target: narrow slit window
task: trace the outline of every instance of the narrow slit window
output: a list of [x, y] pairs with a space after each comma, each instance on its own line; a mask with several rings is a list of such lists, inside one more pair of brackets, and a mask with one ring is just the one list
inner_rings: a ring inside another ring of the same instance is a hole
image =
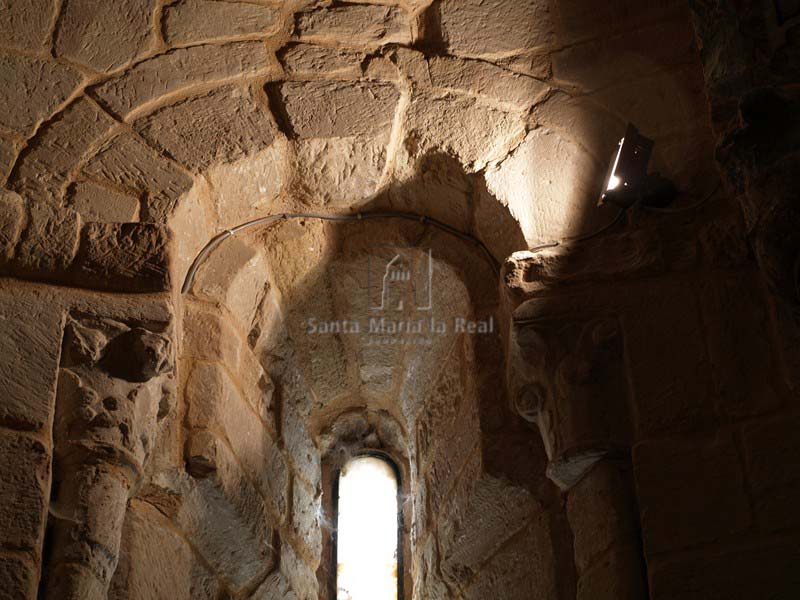
[[336, 600], [396, 600], [400, 599], [398, 579], [399, 516], [398, 511], [398, 479], [393, 465], [382, 458], [371, 456], [364, 456], [351, 459], [339, 474], [337, 512], [337, 538], [335, 546], [336, 576]]

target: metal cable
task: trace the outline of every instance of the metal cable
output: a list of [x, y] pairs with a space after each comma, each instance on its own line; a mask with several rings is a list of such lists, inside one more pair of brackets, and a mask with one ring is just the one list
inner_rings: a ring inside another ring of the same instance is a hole
[[207, 243], [194, 259], [187, 272], [181, 290], [181, 294], [186, 294], [191, 288], [198, 269], [207, 256], [226, 239], [235, 235], [241, 231], [255, 226], [279, 221], [299, 218], [341, 222], [350, 222], [375, 219], [402, 219], [432, 226], [458, 238], [472, 243], [482, 251], [496, 273], [500, 274], [500, 265], [483, 242], [471, 235], [461, 231], [436, 219], [419, 214], [399, 211], [377, 211], [373, 212], [344, 215], [336, 215], [307, 212], [298, 212], [284, 213], [262, 217], [246, 222], [218, 234]]

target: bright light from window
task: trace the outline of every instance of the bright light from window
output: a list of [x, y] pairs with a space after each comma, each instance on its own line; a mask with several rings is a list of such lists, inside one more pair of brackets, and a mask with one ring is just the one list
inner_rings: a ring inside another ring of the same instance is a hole
[[386, 461], [373, 457], [359, 457], [350, 461], [340, 474], [338, 508], [337, 569], [337, 600], [397, 600], [397, 560], [398, 530], [397, 480], [392, 468]]

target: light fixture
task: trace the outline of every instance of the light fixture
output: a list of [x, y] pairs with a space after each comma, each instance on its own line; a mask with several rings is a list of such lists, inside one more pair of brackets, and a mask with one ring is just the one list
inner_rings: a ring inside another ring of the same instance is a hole
[[629, 124], [624, 135], [619, 144], [605, 181], [604, 190], [599, 203], [603, 204], [610, 203], [627, 209], [637, 203], [647, 206], [662, 207], [671, 203], [677, 194], [675, 187], [670, 181], [656, 173], [648, 175], [647, 170], [654, 145], [654, 141], [640, 134], [635, 125]]

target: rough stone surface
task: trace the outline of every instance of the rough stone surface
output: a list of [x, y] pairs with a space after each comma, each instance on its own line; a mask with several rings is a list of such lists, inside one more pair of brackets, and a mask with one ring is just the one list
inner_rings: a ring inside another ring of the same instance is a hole
[[49, 35], [49, 30], [55, 7], [49, 0], [32, 0], [28, 2], [10, 3], [3, 7], [3, 17], [0, 21], [0, 36], [4, 41], [4, 45], [21, 49], [37, 51], [42, 50], [45, 45]]
[[375, 135], [388, 129], [394, 118], [394, 110], [399, 97], [398, 89], [393, 84], [362, 82], [356, 84], [341, 82], [287, 82], [272, 90], [273, 99], [279, 102], [282, 110], [292, 135], [302, 139]]
[[0, 460], [2, 464], [3, 477], [0, 481], [0, 494], [4, 499], [4, 509], [0, 513], [1, 547], [6, 550], [20, 550], [36, 552], [42, 542], [49, 495], [50, 479], [50, 453], [41, 442], [27, 436], [3, 430], [0, 434]]
[[486, 2], [479, 0], [437, 0], [433, 5], [446, 46], [451, 54], [481, 58], [500, 58], [532, 48], [549, 46], [554, 43], [550, 11], [548, 3], [539, 1], [521, 2], [514, 0], [493, 0]]
[[411, 41], [411, 32], [408, 15], [402, 8], [395, 6], [382, 6], [355, 4], [344, 4], [346, 5], [321, 8], [297, 14], [295, 30], [301, 39], [313, 41], [328, 41], [344, 38], [352, 44], [367, 46], [392, 43], [406, 44]]
[[275, 26], [278, 16], [275, 8], [240, 2], [225, 3], [213, 0], [185, 0], [165, 7], [162, 25], [166, 42], [173, 45], [178, 45], [210, 40], [232, 38], [257, 34], [263, 35], [269, 33]]
[[99, 71], [107, 71], [128, 63], [148, 48], [152, 38], [152, 25], [155, 2], [151, 0], [123, 0], [117, 3], [97, 3], [90, 0], [67, 0], [62, 8], [55, 40], [56, 54]]
[[188, 175], [171, 162], [162, 158], [134, 134], [124, 133], [106, 142], [87, 162], [82, 171], [90, 178], [118, 186], [143, 199], [141, 210], [143, 220], [163, 222], [171, 215], [179, 198], [191, 188], [193, 181]]
[[113, 120], [92, 102], [84, 98], [80, 98], [72, 103], [54, 119], [45, 124], [38, 134], [34, 145], [30, 146], [20, 157], [10, 179], [12, 188], [30, 200], [38, 203], [44, 201], [52, 202], [61, 198], [69, 173], [90, 146], [113, 126]]
[[361, 65], [365, 58], [365, 53], [336, 48], [331, 48], [307, 44], [291, 44], [278, 56], [286, 71], [290, 76], [315, 78], [320, 76], [333, 77], [341, 79], [358, 77], [361, 73]]
[[37, 570], [30, 560], [21, 555], [2, 555], [0, 559], [0, 600], [16, 600], [20, 598], [32, 598], [36, 596], [38, 574]]
[[140, 208], [140, 203], [137, 197], [123, 193], [111, 188], [105, 187], [86, 181], [80, 181], [75, 183], [69, 194], [69, 202], [77, 213], [81, 216], [82, 221], [111, 223], [134, 222], [139, 220]]
[[22, 198], [19, 195], [9, 191], [3, 190], [0, 193], [0, 255], [5, 259], [10, 258], [18, 241], [24, 225], [27, 216]]
[[141, 107], [166, 95], [201, 84], [207, 84], [247, 76], [270, 73], [278, 66], [273, 54], [268, 52], [264, 43], [259, 41], [243, 41], [222, 45], [203, 45], [170, 51], [139, 63], [119, 76], [95, 88], [92, 93], [115, 114], [126, 117]]
[[202, 170], [217, 162], [231, 162], [268, 147], [274, 139], [274, 129], [271, 121], [263, 111], [247, 97], [247, 92], [238, 88], [221, 88], [213, 93], [188, 99], [171, 106], [161, 108], [151, 115], [136, 122], [135, 126], [142, 136], [175, 160], [194, 170]]
[[[733, 439], [721, 434], [715, 439], [679, 442], [668, 441], [643, 443], [634, 448], [634, 465], [645, 547], [648, 553], [684, 548], [703, 542], [724, 539], [751, 527], [752, 517], [744, 486], [744, 478]], [[703, 494], [699, 496], [694, 492], [702, 488]]]
[[0, 57], [0, 101], [7, 107], [0, 116], [0, 126], [27, 135], [46, 118], [73, 93], [81, 79], [79, 73], [73, 69], [61, 64], [32, 57], [2, 53]]

